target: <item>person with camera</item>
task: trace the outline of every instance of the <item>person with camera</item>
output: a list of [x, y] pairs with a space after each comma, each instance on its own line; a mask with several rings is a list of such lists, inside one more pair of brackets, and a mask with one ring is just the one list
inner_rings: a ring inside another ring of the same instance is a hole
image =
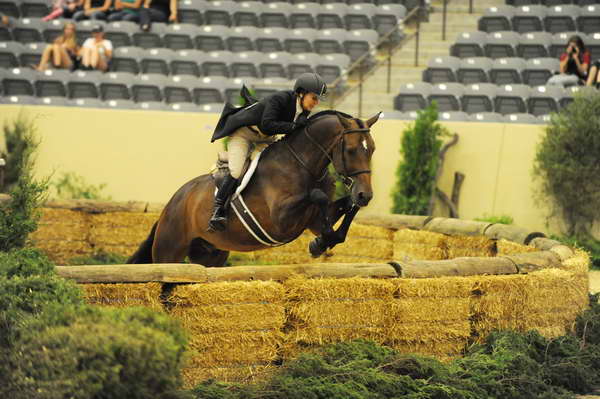
[[580, 85], [585, 84], [588, 77], [588, 71], [591, 57], [590, 53], [586, 48], [580, 36], [576, 35], [569, 38], [565, 52], [560, 55], [560, 73], [551, 77], [548, 81], [548, 84], [567, 86]]

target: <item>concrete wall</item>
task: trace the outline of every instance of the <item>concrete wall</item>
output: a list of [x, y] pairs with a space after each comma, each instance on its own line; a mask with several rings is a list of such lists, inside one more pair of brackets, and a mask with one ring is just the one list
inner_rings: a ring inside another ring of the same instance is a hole
[[[117, 201], [138, 200], [153, 202], [166, 202], [177, 188], [194, 176], [208, 172], [222, 146], [220, 142], [211, 144], [209, 139], [219, 115], [210, 114], [45, 107], [25, 107], [3, 104], [0, 108], [0, 123], [14, 120], [21, 111], [35, 118], [42, 143], [38, 154], [36, 169], [40, 177], [54, 173], [55, 179], [64, 172], [75, 172], [85, 178], [86, 182], [96, 185], [106, 183], [105, 193]], [[531, 229], [546, 231], [545, 208], [534, 201], [534, 187], [531, 174], [536, 145], [543, 133], [543, 127], [535, 125], [445, 122], [448, 129], [459, 134], [459, 142], [448, 151], [439, 187], [450, 196], [454, 172], [459, 171], [467, 175], [461, 190], [459, 213], [462, 219], [505, 214], [512, 216], [516, 224]], [[388, 213], [391, 207], [390, 191], [395, 183], [395, 172], [399, 159], [400, 137], [408, 122], [382, 119], [374, 126], [372, 131], [377, 147], [373, 160], [373, 178], [375, 197], [364, 213]], [[447, 215], [447, 211], [440, 204], [435, 212], [439, 215]]]

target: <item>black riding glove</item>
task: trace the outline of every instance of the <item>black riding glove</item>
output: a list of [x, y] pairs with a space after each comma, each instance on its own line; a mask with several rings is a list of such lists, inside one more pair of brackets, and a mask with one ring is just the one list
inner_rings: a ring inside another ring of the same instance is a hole
[[294, 129], [297, 129], [305, 127], [308, 123], [308, 119], [306, 115], [300, 114], [294, 123]]

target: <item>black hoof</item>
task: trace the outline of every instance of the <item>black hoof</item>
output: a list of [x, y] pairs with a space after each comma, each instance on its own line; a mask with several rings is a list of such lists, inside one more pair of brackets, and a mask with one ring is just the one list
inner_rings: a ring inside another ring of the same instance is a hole
[[326, 251], [327, 247], [323, 241], [321, 237], [317, 237], [309, 243], [309, 249], [310, 253], [313, 258], [316, 258], [320, 256]]

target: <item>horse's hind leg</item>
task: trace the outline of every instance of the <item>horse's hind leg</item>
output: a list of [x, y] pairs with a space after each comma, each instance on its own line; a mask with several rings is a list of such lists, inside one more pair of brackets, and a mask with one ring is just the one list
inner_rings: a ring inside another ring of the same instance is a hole
[[189, 244], [183, 237], [171, 228], [165, 226], [161, 219], [159, 223], [152, 248], [152, 254], [153, 262], [158, 263], [182, 263], [187, 255]]
[[224, 265], [229, 255], [229, 251], [223, 251], [218, 249], [206, 241], [198, 237], [192, 240], [189, 246], [188, 256], [190, 260], [190, 262], [209, 267], [220, 267]]

